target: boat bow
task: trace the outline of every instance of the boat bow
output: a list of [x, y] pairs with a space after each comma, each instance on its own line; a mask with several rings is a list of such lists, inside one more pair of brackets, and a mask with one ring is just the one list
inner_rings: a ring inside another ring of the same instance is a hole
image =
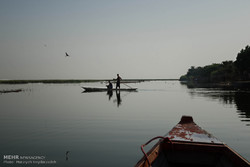
[[[183, 116], [181, 120], [166, 136], [162, 137], [157, 137], [153, 139], [162, 138], [146, 153], [142, 149], [144, 156], [134, 167], [163, 167], [168, 166], [172, 167], [187, 166], [194, 166], [229, 167], [249, 167], [250, 163], [235, 151], [212, 135], [195, 124], [192, 117], [188, 116]], [[142, 148], [154, 139], [141, 146]]]
[[202, 143], [210, 143], [223, 144], [223, 143], [211, 134], [201, 128], [195, 123], [194, 122], [192, 117], [190, 116], [182, 116], [181, 121], [165, 136], [171, 139], [169, 140], [176, 141], [197, 142]]

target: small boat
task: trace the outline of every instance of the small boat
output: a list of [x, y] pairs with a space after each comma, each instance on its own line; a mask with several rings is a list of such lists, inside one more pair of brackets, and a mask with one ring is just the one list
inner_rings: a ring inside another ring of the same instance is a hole
[[85, 91], [86, 92], [98, 92], [107, 91], [111, 91], [115, 90], [116, 92], [116, 90], [121, 91], [137, 91], [137, 88], [125, 88], [115, 89], [117, 88], [110, 89], [103, 87], [82, 87]]
[[0, 90], [0, 93], [17, 93], [23, 91], [22, 89], [13, 89], [9, 90]]
[[[168, 134], [163, 137], [159, 136], [152, 139], [145, 144], [141, 146], [142, 151], [144, 156], [134, 167], [146, 167], [150, 166], [155, 167], [178, 167], [185, 166], [200, 167], [249, 167], [250, 163], [240, 155], [231, 148], [201, 128], [193, 122], [193, 118], [190, 116], [182, 116], [181, 120]], [[152, 141], [158, 139], [160, 139], [146, 154], [143, 148]]]

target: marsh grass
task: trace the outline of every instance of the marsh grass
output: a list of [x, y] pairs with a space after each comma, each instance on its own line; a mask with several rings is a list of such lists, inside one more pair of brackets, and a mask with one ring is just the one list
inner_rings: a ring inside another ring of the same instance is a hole
[[72, 83], [76, 83], [91, 82], [95, 82], [106, 81], [104, 80], [80, 80], [72, 79], [68, 80], [58, 79], [52, 79], [50, 80], [0, 80], [0, 84], [21, 84], [36, 83], [54, 84], [59, 84]]
[[[21, 84], [36, 83], [53, 84], [70, 84], [75, 83], [75, 84], [79, 83], [94, 82], [105, 82], [111, 79], [48, 79], [46, 80], [0, 80], [0, 84]], [[175, 81], [179, 79], [123, 79], [122, 82], [127, 83], [145, 82], [146, 81]]]

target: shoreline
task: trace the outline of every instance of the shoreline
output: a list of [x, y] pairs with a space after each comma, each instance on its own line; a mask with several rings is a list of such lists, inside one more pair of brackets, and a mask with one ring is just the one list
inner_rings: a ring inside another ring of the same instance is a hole
[[233, 89], [250, 89], [250, 81], [240, 81], [226, 82], [210, 83], [202, 83], [196, 82], [184, 81], [180, 81], [181, 84], [187, 85], [188, 88], [216, 88]]
[[[114, 80], [112, 79], [46, 79], [42, 80], [38, 79], [36, 80], [0, 80], [0, 84], [23, 84], [36, 83], [53, 84], [70, 84], [75, 83], [75, 84], [79, 83], [94, 82], [103, 82], [111, 80]], [[155, 81], [179, 81], [179, 79], [123, 79], [122, 81], [125, 83], [134, 83], [138, 82]]]

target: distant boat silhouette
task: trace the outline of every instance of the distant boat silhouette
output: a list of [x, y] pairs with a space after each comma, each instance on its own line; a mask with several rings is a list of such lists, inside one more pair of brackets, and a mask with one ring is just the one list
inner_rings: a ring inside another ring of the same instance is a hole
[[68, 53], [66, 51], [65, 53], [66, 57], [69, 57]]

